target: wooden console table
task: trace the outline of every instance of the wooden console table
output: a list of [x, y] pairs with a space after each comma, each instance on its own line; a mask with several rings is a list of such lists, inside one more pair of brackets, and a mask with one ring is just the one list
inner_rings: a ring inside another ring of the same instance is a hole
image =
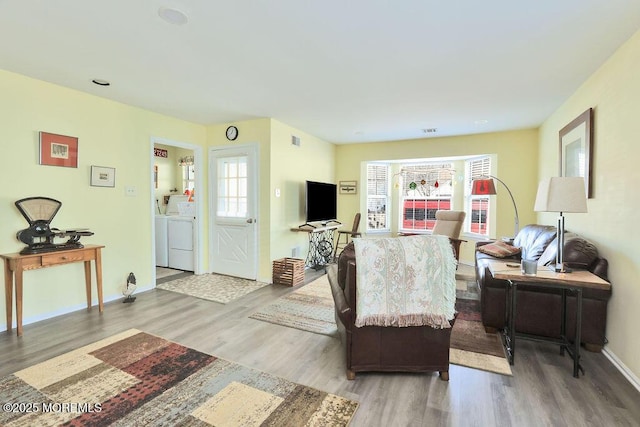
[[23, 336], [22, 316], [23, 300], [23, 271], [32, 270], [78, 262], [84, 262], [84, 267], [87, 303], [87, 309], [91, 310], [91, 261], [95, 260], [95, 265], [97, 288], [99, 312], [103, 312], [102, 268], [101, 257], [101, 250], [105, 246], [97, 245], [85, 245], [84, 248], [23, 255], [18, 253], [0, 254], [0, 258], [4, 259], [5, 294], [7, 325], [7, 331], [12, 331], [12, 305], [15, 281], [17, 336]]
[[[511, 268], [511, 263], [503, 261], [490, 261], [488, 265], [491, 275], [496, 279], [506, 280], [509, 285], [507, 296], [507, 326], [503, 332], [505, 347], [510, 364], [514, 364], [516, 337], [526, 339], [551, 342], [559, 344], [563, 355], [565, 348], [573, 360], [573, 376], [577, 378], [581, 369], [580, 360], [581, 327], [582, 317], [582, 289], [610, 289], [611, 284], [591, 272], [584, 270], [575, 270], [570, 273], [557, 273], [539, 265], [536, 275], [526, 275], [522, 273], [519, 264]], [[561, 336], [560, 340], [526, 334], [517, 334], [515, 330], [515, 321], [517, 305], [517, 292], [518, 284], [534, 284], [541, 287], [560, 289], [562, 293]], [[567, 308], [567, 292], [573, 292], [576, 296], [576, 319], [575, 324], [576, 328], [573, 345], [569, 341], [566, 334]]]

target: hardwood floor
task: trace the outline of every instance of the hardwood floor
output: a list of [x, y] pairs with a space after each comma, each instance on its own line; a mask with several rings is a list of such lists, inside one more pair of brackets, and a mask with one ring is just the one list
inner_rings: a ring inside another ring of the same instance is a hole
[[106, 304], [104, 313], [80, 311], [26, 326], [22, 339], [6, 332], [0, 333], [0, 377], [130, 328], [136, 328], [222, 358], [283, 377], [296, 382], [356, 400], [360, 404], [351, 426], [640, 426], [640, 394], [601, 353], [582, 352], [586, 374], [578, 379], [572, 377], [570, 357], [560, 357], [557, 346], [520, 340], [512, 377], [451, 365], [449, 382], [440, 381], [437, 374], [359, 374], [354, 381], [346, 381], [344, 352], [339, 339], [276, 325], [248, 318], [258, 308], [294, 290], [286, 287], [267, 286], [231, 303], [224, 305], [162, 290], [153, 290], [138, 294], [134, 304], [123, 304], [119, 301]]

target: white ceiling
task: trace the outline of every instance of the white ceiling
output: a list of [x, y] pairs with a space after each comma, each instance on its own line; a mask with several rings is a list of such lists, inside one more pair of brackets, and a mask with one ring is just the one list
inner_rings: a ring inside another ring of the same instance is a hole
[[[207, 124], [270, 117], [331, 142], [346, 143], [444, 136], [536, 127], [559, 107], [618, 47], [640, 28], [640, 1], [636, 0], [449, 0], [249, 0], [227, 1], [201, 0], [0, 0], [0, 68], [193, 122]], [[180, 9], [188, 15], [189, 23], [179, 26], [166, 23], [157, 15], [160, 6]], [[100, 87], [90, 82], [93, 78], [109, 80], [111, 87]], [[424, 128], [437, 128], [437, 133], [425, 135]]]

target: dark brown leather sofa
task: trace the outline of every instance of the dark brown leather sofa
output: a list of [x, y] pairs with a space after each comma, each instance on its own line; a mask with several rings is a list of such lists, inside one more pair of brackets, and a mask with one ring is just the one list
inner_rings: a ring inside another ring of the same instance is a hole
[[[561, 312], [561, 292], [531, 285], [521, 285], [518, 288], [516, 321], [515, 326], [518, 333], [555, 338], [560, 338]], [[504, 329], [506, 316], [506, 281], [493, 279], [487, 267], [487, 260], [496, 258], [479, 251], [480, 246], [491, 242], [477, 242], [475, 254], [476, 279], [480, 290], [482, 323], [488, 332]], [[585, 348], [590, 351], [600, 351], [606, 342], [605, 334], [607, 314], [607, 304], [612, 292], [584, 288], [581, 340]], [[513, 246], [521, 248], [521, 254], [505, 258], [519, 263], [522, 258], [537, 261], [539, 269], [555, 262], [556, 251], [556, 226], [526, 225], [514, 239]], [[608, 267], [607, 260], [599, 256], [595, 246], [581, 237], [567, 233], [565, 238], [564, 255], [565, 263], [572, 268], [586, 269], [606, 280]], [[567, 298], [567, 335], [571, 341], [575, 335], [575, 315], [576, 305], [575, 296], [569, 294]]]
[[[338, 265], [329, 265], [327, 272], [336, 308], [336, 321], [346, 353], [346, 363], [347, 379], [354, 380], [357, 372], [372, 371], [407, 372], [433, 372], [438, 371], [442, 380], [449, 381], [449, 351], [451, 328], [443, 329], [436, 329], [429, 326], [393, 327], [367, 326], [355, 327], [356, 309], [356, 264], [353, 243], [349, 243], [338, 258]], [[452, 328], [456, 318], [450, 321]]]

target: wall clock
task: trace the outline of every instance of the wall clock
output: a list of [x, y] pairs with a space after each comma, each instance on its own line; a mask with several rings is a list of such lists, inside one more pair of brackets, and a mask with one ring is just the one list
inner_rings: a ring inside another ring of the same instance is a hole
[[229, 126], [226, 130], [226, 138], [231, 141], [233, 141], [237, 139], [238, 135], [238, 131], [237, 127], [233, 126]]

